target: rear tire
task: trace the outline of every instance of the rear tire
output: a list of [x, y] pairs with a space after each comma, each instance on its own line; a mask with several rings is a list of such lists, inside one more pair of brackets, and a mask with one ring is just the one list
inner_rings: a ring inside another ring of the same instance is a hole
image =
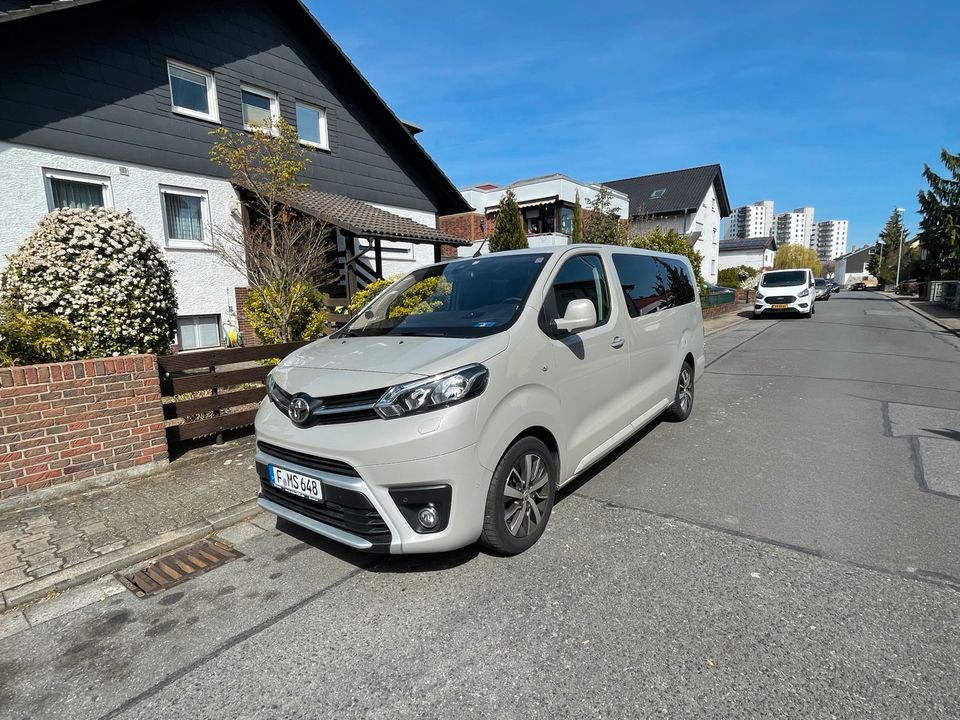
[[679, 375], [673, 404], [664, 413], [665, 419], [675, 422], [681, 422], [686, 420], [692, 412], [694, 397], [694, 369], [688, 362], [684, 362]]
[[485, 505], [484, 522], [480, 540], [482, 544], [494, 551], [508, 555], [516, 555], [534, 545], [543, 533], [552, 511], [558, 478], [557, 462], [553, 454], [543, 442], [533, 437], [524, 437], [513, 444], [502, 457], [492, 477]]

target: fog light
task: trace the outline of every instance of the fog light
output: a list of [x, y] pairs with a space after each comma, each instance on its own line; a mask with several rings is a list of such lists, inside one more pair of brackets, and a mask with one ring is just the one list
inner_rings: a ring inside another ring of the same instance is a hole
[[431, 529], [435, 527], [439, 521], [439, 516], [436, 510], [432, 506], [428, 506], [421, 509], [417, 514], [418, 521], [424, 528]]

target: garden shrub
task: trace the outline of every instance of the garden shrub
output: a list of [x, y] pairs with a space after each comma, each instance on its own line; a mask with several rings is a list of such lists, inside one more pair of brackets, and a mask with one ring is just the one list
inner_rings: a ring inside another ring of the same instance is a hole
[[[402, 294], [402, 302], [390, 308], [388, 317], [403, 317], [413, 314], [420, 314], [434, 311], [441, 308], [447, 300], [452, 290], [451, 284], [440, 275], [423, 279], [406, 290]], [[403, 276], [398, 275], [389, 278], [379, 279], [356, 293], [348, 307], [349, 312], [353, 315]]]
[[321, 337], [325, 331], [327, 316], [324, 295], [311, 284], [303, 283], [294, 283], [289, 293], [283, 296], [293, 298], [292, 311], [289, 316], [288, 327], [284, 329], [281, 315], [278, 311], [279, 294], [276, 285], [269, 285], [251, 290], [246, 300], [245, 307], [247, 318], [257, 337], [262, 343], [270, 344], [288, 341], [311, 340]]
[[0, 307], [0, 366], [14, 366], [67, 361], [82, 356], [90, 345], [90, 336], [80, 331], [64, 318], [48, 313], [38, 312], [28, 313], [8, 302]]
[[176, 301], [171, 272], [160, 248], [128, 214], [102, 208], [82, 209], [67, 208], [50, 212], [11, 257], [0, 281], [0, 293], [5, 301], [22, 309], [26, 314], [47, 313], [63, 319], [89, 340], [89, 345], [76, 346], [75, 358], [141, 353], [163, 353], [167, 351], [176, 326]]
[[641, 248], [685, 256], [690, 260], [700, 292], [701, 296], [706, 295], [706, 286], [701, 273], [702, 255], [691, 246], [686, 237], [671, 229], [665, 232], [658, 228], [653, 231], [637, 237], [632, 237], [629, 242], [632, 247]]

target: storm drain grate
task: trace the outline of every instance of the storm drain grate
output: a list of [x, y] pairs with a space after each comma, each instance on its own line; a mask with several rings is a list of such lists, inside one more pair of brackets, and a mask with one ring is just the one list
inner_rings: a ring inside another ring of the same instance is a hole
[[140, 599], [155, 594], [222, 565], [234, 559], [244, 557], [241, 553], [223, 542], [211, 540], [204, 540], [153, 561], [141, 570], [128, 574], [117, 574], [117, 579]]

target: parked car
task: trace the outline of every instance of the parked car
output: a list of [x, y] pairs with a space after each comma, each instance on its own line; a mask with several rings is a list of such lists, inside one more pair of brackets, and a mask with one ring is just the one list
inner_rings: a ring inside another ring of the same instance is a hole
[[908, 295], [917, 294], [918, 290], [918, 281], [915, 279], [910, 279], [902, 282], [894, 288], [897, 295]]
[[498, 253], [419, 268], [389, 286], [341, 329], [290, 354], [271, 371], [255, 423], [261, 507], [296, 524], [357, 549], [393, 553], [448, 551], [480, 540], [500, 553], [519, 553], [533, 545], [545, 530], [557, 491], [654, 418], [684, 421], [692, 411], [695, 385], [705, 366], [702, 317], [693, 270], [685, 257], [623, 247], [578, 245]]
[[838, 293], [841, 291], [842, 287], [841, 285], [835, 282], [831, 282], [830, 285], [832, 294], [833, 293]]
[[706, 285], [708, 294], [735, 293], [736, 289], [731, 287], [719, 286], [715, 284], [709, 283], [705, 283]]
[[829, 285], [825, 279], [819, 277], [815, 279], [815, 299], [818, 300], [828, 301], [830, 298], [831, 290]]
[[753, 317], [758, 318], [765, 314], [784, 313], [799, 314], [809, 318], [815, 313], [815, 282], [811, 269], [792, 269], [768, 271], [762, 274], [756, 293]]
[[867, 289], [866, 283], [862, 282], [856, 282], [851, 285], [851, 291], [863, 291]]

